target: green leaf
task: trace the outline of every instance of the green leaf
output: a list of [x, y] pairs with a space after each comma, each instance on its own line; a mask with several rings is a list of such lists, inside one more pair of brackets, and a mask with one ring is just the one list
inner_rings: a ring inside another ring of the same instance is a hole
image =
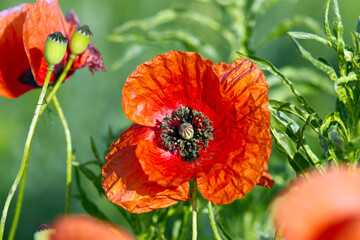
[[[338, 49], [338, 45], [335, 43], [331, 41], [325, 39], [315, 34], [303, 32], [288, 32], [288, 34], [292, 37], [298, 39], [309, 40], [314, 40], [337, 51]], [[344, 56], [346, 61], [352, 61], [353, 57], [354, 54], [351, 51], [351, 48], [349, 48], [350, 50], [344, 49]]]
[[74, 163], [73, 162], [73, 166], [81, 171], [86, 177], [88, 179], [92, 182], [94, 186], [97, 190], [100, 196], [104, 194], [104, 191], [101, 186], [102, 178], [101, 174], [99, 175], [98, 176], [89, 169], [83, 165], [82, 164]]
[[276, 146], [279, 152], [283, 154], [288, 157], [289, 162], [296, 172], [302, 172], [314, 166], [318, 166], [320, 164], [317, 158], [307, 146], [305, 140], [301, 141], [301, 146], [304, 148], [298, 149], [298, 143], [300, 135], [300, 127], [293, 120], [289, 118], [284, 114], [280, 112], [276, 114], [273, 112], [271, 112], [271, 125], [270, 123], [271, 132], [275, 141]]
[[323, 44], [324, 45], [332, 48], [335, 50], [337, 50], [337, 45], [333, 42], [325, 39], [315, 34], [304, 32], [300, 32], [293, 31], [287, 33], [292, 37], [297, 39], [310, 40], [314, 40], [318, 42]]
[[337, 42], [337, 49], [339, 66], [339, 70], [341, 75], [344, 76], [346, 75], [345, 56], [344, 52], [345, 46], [343, 39], [343, 26], [342, 22], [339, 8], [337, 0], [333, 0], [334, 21], [333, 27], [336, 34]]
[[109, 221], [108, 217], [97, 207], [97, 205], [88, 198], [84, 190], [81, 185], [79, 173], [79, 171], [76, 167], [75, 169], [75, 177], [79, 193], [78, 195], [74, 195], [74, 197], [80, 200], [82, 206], [87, 213], [97, 218]]
[[[359, 33], [355, 32], [352, 30], [350, 31], [353, 43], [357, 53], [359, 53], [360, 51], [360, 38]], [[359, 69], [359, 65], [357, 64], [359, 64], [356, 60], [355, 63]], [[359, 59], [358, 57], [357, 61]]]
[[101, 166], [105, 164], [105, 162], [103, 158], [100, 158], [100, 156], [98, 152], [97, 148], [95, 144], [95, 142], [93, 138], [94, 137], [90, 137], [91, 148], [93, 153], [95, 157], [95, 158]]
[[333, 124], [337, 124], [341, 126], [341, 131], [343, 134], [345, 138], [347, 138], [349, 137], [349, 133], [348, 132], [345, 124], [342, 120], [340, 116], [339, 112], [330, 112], [326, 117], [320, 128], [320, 131], [321, 135], [324, 135]]
[[271, 73], [278, 77], [290, 90], [297, 99], [300, 104], [308, 113], [311, 113], [316, 112], [313, 109], [305, 99], [295, 88], [292, 82], [286, 77], [275, 67], [269, 62], [263, 59], [238, 52], [237, 52], [239, 56], [246, 58], [251, 60], [263, 70], [269, 71]]
[[312, 113], [310, 114], [304, 110], [290, 103], [281, 101], [274, 100], [270, 100], [269, 103], [270, 107], [276, 110], [293, 114], [299, 118], [303, 121], [308, 123], [303, 126], [309, 125], [313, 128], [316, 133], [319, 133], [321, 123], [321, 119], [315, 114], [317, 113]]
[[295, 38], [290, 35], [291, 38], [295, 44], [299, 51], [302, 56], [313, 64], [315, 67], [324, 72], [329, 76], [332, 81], [336, 81], [337, 80], [337, 76], [335, 70], [331, 67], [327, 65], [315, 58], [306, 50], [301, 46]]
[[325, 5], [324, 16], [324, 20], [325, 32], [329, 40], [333, 42], [337, 42], [336, 38], [332, 35], [329, 24], [329, 20], [328, 20], [330, 4], [330, 0], [327, 0]]
[[345, 104], [345, 106], [349, 109], [350, 113], [358, 101], [354, 98], [354, 94], [353, 90], [347, 83], [354, 81], [358, 81], [356, 74], [354, 72], [350, 72], [348, 76], [343, 76], [338, 79], [335, 83], [334, 88], [336, 94], [339, 100]]
[[266, 43], [276, 38], [285, 34], [291, 29], [294, 27], [301, 25], [307, 26], [313, 30], [315, 32], [319, 32], [319, 27], [316, 21], [311, 18], [303, 16], [295, 16], [294, 18], [290, 19], [286, 19], [279, 24], [275, 29], [274, 28], [270, 34], [269, 34], [264, 38], [262, 40], [258, 45], [260, 47], [264, 46]]

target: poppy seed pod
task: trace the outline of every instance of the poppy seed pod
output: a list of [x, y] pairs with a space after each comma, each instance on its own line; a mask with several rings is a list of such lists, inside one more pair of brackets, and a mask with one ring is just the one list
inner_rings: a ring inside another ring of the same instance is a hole
[[85, 51], [89, 44], [91, 40], [93, 35], [88, 26], [86, 25], [81, 26], [77, 27], [72, 36], [70, 43], [70, 47], [71, 53], [77, 55], [81, 54]]
[[43, 224], [35, 231], [34, 236], [34, 240], [50, 240], [50, 235], [56, 231], [48, 225], [47, 224]]
[[63, 36], [61, 32], [55, 32], [55, 33], [48, 35], [45, 46], [44, 55], [46, 62], [50, 65], [56, 65], [60, 63], [64, 57], [67, 47], [68, 40]]

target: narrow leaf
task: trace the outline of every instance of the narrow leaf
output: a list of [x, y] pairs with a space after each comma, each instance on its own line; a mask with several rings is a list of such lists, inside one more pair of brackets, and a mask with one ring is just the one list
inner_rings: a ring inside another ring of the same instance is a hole
[[346, 74], [345, 58], [344, 49], [345, 49], [344, 44], [345, 46], [343, 39], [343, 26], [342, 22], [339, 8], [337, 0], [333, 0], [334, 21], [333, 27], [336, 34], [337, 42], [337, 48], [339, 67], [340, 75], [345, 76]]
[[99, 154], [97, 148], [95, 144], [95, 142], [93, 138], [94, 137], [90, 137], [91, 148], [94, 155], [96, 159], [99, 163], [99, 164], [103, 165], [104, 164], [104, 160], [102, 158], [101, 159]]
[[269, 103], [270, 107], [279, 111], [290, 113], [296, 116], [305, 122], [313, 128], [316, 133], [318, 133], [320, 128], [321, 120], [318, 116], [314, 116], [316, 115], [316, 113], [312, 113], [310, 114], [304, 110], [290, 103], [281, 101], [274, 100], [270, 100]]
[[332, 81], [336, 81], [337, 80], [337, 76], [335, 70], [331, 67], [327, 65], [315, 58], [306, 50], [300, 45], [294, 37], [290, 36], [293, 41], [298, 49], [301, 55], [306, 59], [312, 63], [315, 67], [324, 72], [329, 76]]
[[330, 1], [332, 0], [327, 0], [325, 4], [324, 19], [325, 32], [329, 40], [333, 42], [337, 42], [336, 38], [332, 35], [329, 24], [329, 20], [328, 19], [329, 15]]
[[333, 42], [325, 39], [315, 34], [303, 32], [298, 32], [294, 31], [292, 32], [288, 32], [289, 35], [294, 38], [299, 39], [308, 40], [308, 39], [317, 41], [317, 42], [321, 43], [326, 46], [333, 48], [335, 50], [337, 50], [337, 45]]
[[90, 200], [87, 196], [81, 185], [79, 171], [76, 167], [75, 170], [75, 177], [79, 193], [80, 194], [76, 195], [73, 196], [80, 200], [82, 206], [87, 213], [97, 218], [109, 221], [108, 217], [97, 207], [95, 203]]

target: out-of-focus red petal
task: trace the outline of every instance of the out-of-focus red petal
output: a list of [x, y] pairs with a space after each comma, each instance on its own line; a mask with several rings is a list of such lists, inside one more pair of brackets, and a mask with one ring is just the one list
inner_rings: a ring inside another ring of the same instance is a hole
[[209, 175], [198, 178], [198, 187], [204, 198], [218, 204], [230, 203], [237, 198], [241, 198], [255, 186], [267, 170], [267, 164], [270, 156], [272, 140], [270, 133], [270, 114], [267, 107], [268, 99], [267, 95], [268, 89], [264, 75], [259, 68], [250, 61], [242, 59], [236, 59], [228, 68], [223, 64], [215, 66], [216, 70], [220, 76], [221, 85], [223, 92], [228, 99], [226, 115], [222, 122], [216, 123], [214, 135], [214, 142], [217, 139], [215, 134], [223, 134], [227, 137], [228, 143], [237, 146], [230, 153], [226, 164], [222, 167], [214, 171]]
[[295, 181], [275, 202], [272, 209], [275, 215], [275, 223], [283, 237], [290, 240], [321, 240], [360, 239], [360, 174], [358, 170], [342, 169], [332, 169], [324, 174], [314, 172], [308, 175], [311, 180], [305, 179]]
[[143, 139], [148, 139], [152, 131], [151, 128], [143, 126], [134, 123], [129, 129], [122, 134], [116, 143], [112, 144], [112, 151], [106, 156], [107, 162], [102, 170], [103, 180], [102, 185], [109, 200], [131, 212], [136, 213], [148, 212], [155, 209], [165, 208], [181, 201], [189, 200], [189, 184], [185, 183], [179, 186], [167, 188], [161, 186], [154, 182], [150, 182], [147, 176], [142, 169], [138, 159], [135, 154], [136, 145]]
[[152, 60], [139, 65], [133, 73], [128, 77], [123, 88], [123, 108], [127, 117], [131, 120], [139, 124], [147, 126], [154, 126], [157, 120], [161, 121], [165, 116], [181, 106], [186, 106], [202, 112], [210, 118], [220, 96], [219, 86], [219, 82], [211, 67], [212, 63], [210, 60], [203, 60], [197, 53], [172, 51], [167, 53], [157, 56]]
[[103, 222], [93, 218], [85, 216], [77, 215], [72, 216], [67, 216], [59, 218], [54, 224], [53, 227], [56, 231], [50, 236], [51, 240], [109, 240], [134, 240], [136, 239], [124, 230], [116, 226], [109, 223]]
[[[65, 27], [66, 22], [59, 6], [57, 0], [39, 0], [28, 10], [27, 17], [24, 23], [23, 38], [25, 50], [29, 60], [33, 75], [38, 85], [42, 87], [46, 76], [48, 65], [44, 57], [44, 51], [46, 40], [48, 35], [58, 31], [62, 33], [69, 41], [69, 36], [66, 34]], [[55, 77], [54, 72], [50, 82], [53, 82]], [[66, 54], [64, 58], [67, 58]]]
[[27, 56], [25, 52], [22, 38], [23, 24], [25, 20], [27, 11], [33, 4], [22, 4], [16, 7], [7, 9], [1, 12], [0, 13], [0, 86], [0, 95], [9, 98], [14, 98], [36, 87], [22, 82], [26, 81], [27, 72], [31, 71]]

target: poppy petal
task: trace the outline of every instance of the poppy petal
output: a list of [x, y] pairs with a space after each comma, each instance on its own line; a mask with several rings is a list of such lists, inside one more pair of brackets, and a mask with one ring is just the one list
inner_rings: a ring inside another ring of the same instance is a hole
[[274, 183], [274, 181], [272, 177], [269, 173], [265, 172], [262, 177], [258, 180], [257, 184], [258, 186], [262, 186], [270, 189], [273, 187]]
[[212, 67], [215, 74], [219, 77], [220, 77], [221, 73], [222, 73], [231, 65], [222, 62], [220, 63], [215, 63]]
[[25, 20], [27, 11], [33, 4], [22, 4], [16, 7], [7, 9], [1, 12], [0, 13], [0, 56], [0, 95], [9, 98], [14, 98], [36, 87], [31, 84], [33, 80], [27, 56], [24, 50], [23, 42], [22, 38], [23, 24]]
[[179, 186], [172, 188], [165, 188], [155, 183], [149, 181], [147, 176], [142, 169], [138, 159], [135, 153], [136, 146], [141, 139], [149, 139], [149, 135], [152, 131], [151, 128], [143, 126], [134, 123], [131, 127], [122, 134], [116, 143], [112, 144], [112, 151], [106, 156], [107, 162], [102, 171], [103, 179], [102, 186], [105, 191], [106, 195], [109, 200], [131, 212], [136, 213], [148, 212], [152, 210], [168, 207], [180, 201], [184, 201], [189, 200], [189, 184], [185, 183]]
[[[267, 108], [268, 99], [267, 95], [268, 89], [264, 75], [259, 68], [250, 61], [242, 59], [236, 59], [227, 69], [225, 65], [218, 65], [217, 70], [220, 75], [221, 86], [229, 102], [226, 113], [227, 118], [224, 118], [224, 122], [219, 125], [219, 127], [223, 126], [226, 131], [229, 127], [238, 133], [230, 132], [227, 134], [229, 142], [233, 144], [236, 140], [230, 138], [237, 138], [237, 150], [233, 150], [227, 161], [226, 165], [205, 176], [198, 178], [198, 187], [204, 198], [218, 204], [230, 203], [237, 198], [241, 198], [255, 186], [267, 169], [267, 164], [271, 151], [271, 147], [272, 141], [269, 129], [270, 123], [270, 114]], [[218, 134], [224, 131], [220, 128]]]
[[55, 232], [49, 236], [51, 240], [96, 240], [100, 239], [105, 240], [132, 240], [136, 239], [124, 230], [114, 225], [90, 217], [78, 215], [74, 215], [72, 216], [68, 216], [62, 217], [55, 221], [53, 227], [55, 230]]
[[161, 121], [165, 116], [181, 106], [189, 107], [201, 112], [210, 117], [210, 108], [214, 108], [217, 100], [220, 96], [219, 85], [218, 79], [211, 67], [212, 63], [210, 60], [203, 60], [197, 53], [187, 52], [172, 51], [167, 53], [157, 56], [152, 60], [139, 65], [126, 81], [123, 88], [123, 97], [122, 101], [125, 114], [132, 121], [145, 126], [155, 126], [157, 120]]
[[272, 210], [275, 214], [275, 223], [282, 233], [283, 238], [297, 240], [307, 239], [311, 240], [320, 239], [328, 240], [343, 239], [360, 239], [360, 175], [358, 170], [349, 169], [341, 167], [338, 169], [328, 169], [325, 173], [321, 173], [313, 171], [308, 174], [309, 179], [300, 178], [293, 182], [287, 190], [277, 198], [272, 206]]
[[[58, 31], [62, 33], [65, 37], [69, 38], [65, 30], [65, 19], [58, 4], [58, 0], [39, 0], [28, 10], [27, 17], [24, 23], [23, 38], [25, 50], [29, 60], [33, 75], [38, 85], [42, 87], [46, 76], [48, 65], [44, 57], [44, 51], [46, 40], [48, 35]], [[55, 77], [54, 72], [50, 82], [53, 82]]]
[[221, 167], [238, 154], [244, 152], [245, 137], [241, 137], [243, 133], [236, 128], [232, 128], [228, 127], [219, 131], [215, 130], [214, 135], [214, 139], [209, 142], [208, 148], [199, 150], [199, 156], [194, 162], [189, 162], [182, 160], [181, 156], [159, 147], [157, 142], [153, 140], [155, 136], [151, 136], [152, 139], [139, 141], [136, 151], [136, 155], [145, 173], [149, 176], [149, 180], [157, 182], [160, 185], [166, 187], [174, 187], [191, 180], [208, 174], [215, 169]]
[[250, 192], [255, 186], [261, 178], [266, 168], [269, 155], [264, 156], [264, 146], [248, 143], [242, 153], [231, 162], [233, 163], [221, 168], [220, 168], [205, 176], [197, 178], [198, 188], [204, 198], [216, 204], [226, 204], [230, 203], [236, 199], [244, 197], [246, 193]]

